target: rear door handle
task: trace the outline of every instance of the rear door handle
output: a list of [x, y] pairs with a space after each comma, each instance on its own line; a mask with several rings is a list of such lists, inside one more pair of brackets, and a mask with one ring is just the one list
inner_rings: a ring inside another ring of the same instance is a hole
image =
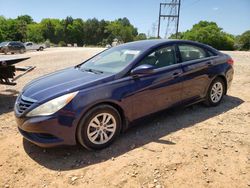
[[213, 63], [211, 62], [207, 62], [207, 66], [210, 66], [208, 67], [213, 66]]

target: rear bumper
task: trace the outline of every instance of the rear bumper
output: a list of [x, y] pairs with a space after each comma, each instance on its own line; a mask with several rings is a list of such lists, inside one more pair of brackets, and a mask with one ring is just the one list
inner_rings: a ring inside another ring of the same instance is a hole
[[234, 69], [232, 68], [231, 68], [227, 71], [226, 76], [227, 84], [227, 88], [228, 90], [231, 86], [233, 81], [234, 72]]
[[62, 124], [60, 118], [47, 116], [48, 117], [44, 117], [24, 118], [20, 118], [16, 117], [16, 121], [18, 125], [19, 132], [22, 134], [24, 138], [33, 143], [39, 146], [44, 147], [53, 147], [63, 145], [74, 145], [76, 144], [75, 133], [75, 129], [71, 126], [66, 125]]

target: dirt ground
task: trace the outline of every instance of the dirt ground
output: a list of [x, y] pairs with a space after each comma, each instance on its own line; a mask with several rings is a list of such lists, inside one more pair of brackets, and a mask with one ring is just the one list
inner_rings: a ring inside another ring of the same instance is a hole
[[94, 54], [102, 50], [91, 48], [54, 48], [39, 52], [29, 52], [20, 56], [28, 56], [32, 58], [19, 65], [35, 65], [36, 69], [28, 75], [20, 79], [17, 86], [0, 86], [0, 186], [5, 188], [12, 187], [49, 187], [53, 188], [76, 187], [147, 187], [151, 188], [184, 187], [250, 187], [250, 52], [228, 52], [235, 61], [235, 75], [233, 84], [228, 94], [220, 106], [212, 108], [208, 108], [200, 104], [184, 109], [168, 110], [157, 114], [140, 122], [119, 137], [117, 141], [110, 147], [101, 151], [87, 151], [77, 146], [46, 149], [40, 148], [24, 140], [17, 130], [13, 112], [13, 107], [16, 96], [24, 86], [32, 79], [53, 71], [77, 64]]

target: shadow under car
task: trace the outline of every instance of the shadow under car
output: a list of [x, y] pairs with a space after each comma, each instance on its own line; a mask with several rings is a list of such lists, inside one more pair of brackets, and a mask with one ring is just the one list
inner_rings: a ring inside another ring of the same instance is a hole
[[186, 108], [165, 110], [147, 117], [135, 122], [135, 125], [130, 128], [124, 133], [108, 148], [98, 151], [89, 151], [84, 149], [79, 146], [68, 147], [63, 147], [44, 149], [37, 146], [23, 139], [23, 144], [25, 152], [35, 161], [41, 165], [49, 169], [65, 171], [75, 169], [84, 168], [90, 165], [96, 164], [124, 154], [138, 147], [141, 147], [151, 142], [155, 142], [170, 145], [174, 145], [175, 143], [161, 138], [171, 133], [175, 132], [184, 128], [191, 127], [210, 118], [214, 117], [240, 106], [244, 101], [239, 98], [230, 96], [225, 96], [224, 99], [219, 106], [208, 108], [201, 104], [197, 104]]

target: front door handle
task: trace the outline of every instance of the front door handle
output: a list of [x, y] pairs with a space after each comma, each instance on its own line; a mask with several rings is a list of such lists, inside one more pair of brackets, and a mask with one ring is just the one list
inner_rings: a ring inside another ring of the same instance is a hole
[[176, 72], [174, 73], [173, 73], [172, 77], [175, 78], [179, 77], [182, 73], [180, 72]]

